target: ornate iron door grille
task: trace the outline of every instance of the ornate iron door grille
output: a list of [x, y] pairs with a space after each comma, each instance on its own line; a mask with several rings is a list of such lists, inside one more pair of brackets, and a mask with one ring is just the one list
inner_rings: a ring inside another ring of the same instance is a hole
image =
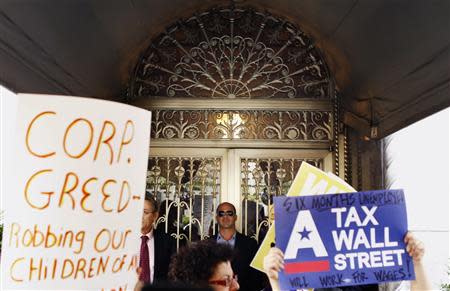
[[187, 157], [157, 157], [149, 159], [149, 169], [147, 179], [147, 191], [154, 195], [160, 203], [160, 216], [156, 223], [158, 230], [163, 230], [177, 240], [177, 248], [189, 241], [194, 241], [209, 237], [213, 232], [215, 228], [214, 211], [218, 204], [220, 195], [221, 158]]
[[329, 144], [332, 140], [332, 116], [331, 111], [321, 110], [287, 110], [283, 111], [277, 110], [157, 110], [153, 111], [151, 138], [156, 139], [217, 140], [270, 140], [303, 141]]
[[302, 162], [307, 162], [312, 165], [317, 167], [323, 169], [323, 159], [275, 159], [243, 158], [241, 161], [241, 180], [242, 214], [242, 229], [243, 233], [253, 238], [259, 242], [263, 239], [270, 225], [273, 221], [273, 196], [285, 196], [289, 189]]
[[333, 97], [334, 84], [320, 50], [316, 48], [314, 41], [292, 23], [267, 13], [258, 12], [251, 8], [237, 8], [233, 7], [213, 9], [179, 21], [167, 28], [166, 32], [153, 39], [150, 46], [141, 57], [130, 84], [130, 98], [162, 96], [169, 97], [222, 98], [230, 99], [245, 98], [322, 98], [329, 99]]

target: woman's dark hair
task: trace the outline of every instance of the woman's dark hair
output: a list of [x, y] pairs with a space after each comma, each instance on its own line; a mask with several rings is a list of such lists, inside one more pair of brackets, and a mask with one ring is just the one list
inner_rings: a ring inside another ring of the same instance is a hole
[[193, 243], [189, 246], [180, 249], [180, 251], [174, 256], [172, 258], [169, 268], [169, 279], [175, 282], [186, 284], [196, 287], [207, 287], [209, 279], [210, 280], [216, 268], [220, 263], [229, 261], [231, 262], [233, 255], [233, 251], [231, 247], [223, 244], [219, 244], [215, 241], [211, 240], [205, 240]]

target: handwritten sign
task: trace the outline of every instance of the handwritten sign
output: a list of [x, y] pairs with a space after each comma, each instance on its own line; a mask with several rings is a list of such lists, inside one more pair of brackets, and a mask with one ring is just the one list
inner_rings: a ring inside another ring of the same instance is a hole
[[[286, 196], [298, 196], [331, 193], [355, 192], [355, 190], [349, 185], [338, 177], [330, 173], [326, 173], [319, 169], [305, 162], [303, 162], [300, 167], [294, 180]], [[250, 265], [254, 268], [264, 273], [263, 262], [264, 258], [268, 253], [272, 243], [275, 243], [275, 225], [272, 223], [266, 235]]]
[[150, 112], [119, 103], [76, 97], [19, 94], [16, 128], [16, 138], [8, 142], [14, 143], [14, 165], [5, 173], [9, 183], [3, 198], [5, 213], [5, 225], [1, 263], [2, 270], [1, 279], [2, 289], [113, 289], [118, 290], [132, 289], [136, 281], [138, 240], [142, 213], [148, 155], [151, 117]]
[[411, 280], [415, 278], [412, 261], [406, 252], [403, 238], [407, 231], [407, 219], [404, 194], [402, 190], [387, 190], [327, 195], [321, 195], [298, 197], [276, 197], [274, 201], [275, 205], [276, 225], [276, 238], [277, 246], [285, 253], [285, 269], [279, 273], [281, 289], [286, 290], [305, 288], [325, 288], [341, 286], [368, 284], [388, 281]]

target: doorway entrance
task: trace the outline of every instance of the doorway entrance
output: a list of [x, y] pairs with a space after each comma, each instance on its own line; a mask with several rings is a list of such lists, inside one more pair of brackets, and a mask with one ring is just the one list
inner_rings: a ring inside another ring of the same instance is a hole
[[302, 162], [307, 162], [326, 171], [332, 171], [332, 153], [327, 150], [287, 149], [266, 149], [254, 148], [238, 149], [216, 148], [151, 148], [149, 160], [147, 183], [147, 191], [156, 196], [160, 204], [160, 217], [157, 222], [157, 227], [176, 238], [178, 246], [188, 241], [194, 241], [207, 238], [217, 231], [215, 219], [215, 209], [220, 202], [227, 201], [233, 203], [237, 209], [238, 219], [238, 230], [258, 241], [264, 236], [266, 230], [271, 223], [269, 214], [274, 196], [285, 196]]

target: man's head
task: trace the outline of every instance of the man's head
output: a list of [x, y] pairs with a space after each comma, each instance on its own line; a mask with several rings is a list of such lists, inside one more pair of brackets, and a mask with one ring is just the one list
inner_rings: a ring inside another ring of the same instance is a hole
[[142, 219], [141, 233], [146, 234], [150, 232], [153, 228], [153, 223], [157, 220], [159, 215], [158, 210], [158, 204], [156, 200], [150, 193], [146, 192], [145, 197], [144, 203], [144, 207]]
[[219, 205], [216, 210], [216, 219], [220, 229], [231, 229], [235, 230], [236, 228], [235, 224], [237, 219], [236, 210], [233, 204], [232, 204], [228, 202], [224, 202], [220, 204]]

